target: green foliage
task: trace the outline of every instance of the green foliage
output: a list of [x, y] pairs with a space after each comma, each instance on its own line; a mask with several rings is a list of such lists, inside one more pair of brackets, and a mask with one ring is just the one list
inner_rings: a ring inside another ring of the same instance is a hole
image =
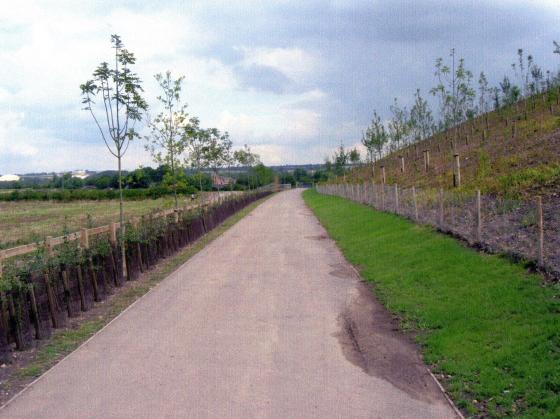
[[[15, 190], [9, 193], [0, 194], [0, 201], [31, 201], [35, 200], [42, 201], [56, 201], [65, 202], [81, 200], [113, 200], [119, 198], [119, 190], [99, 190], [77, 189], [75, 190]], [[156, 199], [173, 194], [173, 190], [168, 185], [162, 185], [158, 186], [154, 186], [144, 189], [127, 189], [123, 190], [123, 196], [128, 200], [135, 200]], [[199, 179], [192, 178], [183, 184], [179, 183], [178, 192], [189, 194], [195, 191], [193, 184]], [[202, 175], [209, 179], [208, 175]]]
[[375, 284], [375, 292], [384, 305], [418, 333], [425, 359], [435, 371], [447, 375], [445, 386], [457, 404], [471, 415], [487, 417], [558, 417], [560, 413], [560, 290], [556, 285], [541, 285], [542, 277], [527, 274], [522, 266], [513, 264], [500, 257], [484, 255], [464, 247], [453, 239], [395, 216], [374, 211], [367, 207], [340, 198], [320, 195], [314, 191], [306, 191], [303, 196], [350, 262], [360, 267], [362, 276]]
[[537, 190], [540, 188], [560, 185], [560, 164], [556, 163], [555, 164], [541, 165], [536, 167], [528, 168], [516, 171], [507, 175], [502, 176], [498, 178], [498, 182], [500, 190], [504, 191], [507, 196], [514, 197], [519, 197], [522, 191], [525, 191], [529, 189]]

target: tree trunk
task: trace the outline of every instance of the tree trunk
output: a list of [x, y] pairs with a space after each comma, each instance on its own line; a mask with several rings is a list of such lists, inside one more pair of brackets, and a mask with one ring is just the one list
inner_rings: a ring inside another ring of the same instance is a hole
[[121, 155], [119, 149], [118, 158], [118, 168], [119, 190], [119, 209], [120, 229], [121, 249], [122, 265], [122, 269], [123, 277], [127, 277], [126, 249], [125, 248], [125, 231], [124, 216], [123, 199], [122, 178]]

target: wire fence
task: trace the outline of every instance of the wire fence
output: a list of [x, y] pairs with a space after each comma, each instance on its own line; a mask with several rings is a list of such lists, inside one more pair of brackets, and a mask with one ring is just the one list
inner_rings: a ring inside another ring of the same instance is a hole
[[411, 188], [401, 188], [397, 185], [366, 183], [357, 184], [342, 183], [317, 185], [317, 191], [323, 194], [340, 196], [372, 207], [378, 210], [397, 214], [420, 224], [425, 224], [465, 240], [470, 245], [492, 253], [506, 254], [514, 258], [534, 263], [540, 269], [560, 279], [560, 219], [558, 215], [560, 208], [560, 198], [551, 197], [544, 201], [539, 197], [529, 200], [514, 200], [491, 195], [482, 195], [479, 190], [474, 193], [462, 193], [449, 190], [439, 190]]

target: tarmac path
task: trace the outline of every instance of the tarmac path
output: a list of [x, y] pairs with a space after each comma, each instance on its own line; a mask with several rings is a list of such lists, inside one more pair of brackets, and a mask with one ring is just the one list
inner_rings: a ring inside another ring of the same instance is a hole
[[36, 381], [0, 410], [0, 417], [11, 418], [164, 418], [447, 418], [457, 417], [422, 363], [415, 346], [397, 331], [392, 319], [373, 297], [304, 203], [299, 189], [274, 195], [197, 254], [88, 341]]

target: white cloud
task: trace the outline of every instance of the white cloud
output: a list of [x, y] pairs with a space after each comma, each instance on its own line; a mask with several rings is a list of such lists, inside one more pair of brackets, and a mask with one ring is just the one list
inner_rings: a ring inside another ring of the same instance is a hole
[[[25, 126], [25, 115], [20, 112], [9, 112], [0, 115], [0, 173], [22, 173], [21, 168], [26, 168], [24, 172], [37, 171], [55, 171], [72, 170], [85, 168], [92, 169], [116, 169], [116, 160], [107, 150], [101, 139], [94, 143], [81, 143], [72, 139], [60, 138], [45, 129], [30, 129]], [[123, 161], [125, 169], [132, 169], [141, 165], [149, 165], [150, 159], [140, 142], [132, 143]]]
[[217, 123], [218, 127], [229, 132], [241, 142], [245, 142], [249, 144], [262, 144], [266, 143], [287, 144], [293, 144], [310, 140], [317, 138], [319, 134], [321, 126], [321, 118], [320, 114], [314, 111], [306, 109], [295, 109], [285, 106], [280, 106], [271, 113], [256, 115], [251, 115], [244, 113], [233, 113], [229, 111], [223, 111]]
[[316, 71], [319, 65], [319, 59], [309, 52], [299, 48], [269, 48], [261, 47], [255, 48], [246, 46], [238, 48], [244, 55], [243, 64], [246, 66], [256, 65], [270, 67], [280, 72], [289, 78], [294, 81], [304, 81]]

